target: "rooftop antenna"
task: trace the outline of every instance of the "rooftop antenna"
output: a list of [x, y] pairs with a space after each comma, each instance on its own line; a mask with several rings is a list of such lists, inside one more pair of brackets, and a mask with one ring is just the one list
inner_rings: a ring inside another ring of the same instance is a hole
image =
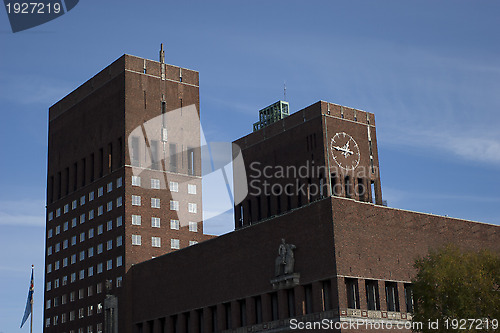
[[165, 62], [165, 55], [163, 47], [163, 43], [161, 43], [161, 46], [159, 54], [160, 58], [160, 63], [164, 64]]
[[286, 81], [284, 81], [284, 101], [286, 101]]

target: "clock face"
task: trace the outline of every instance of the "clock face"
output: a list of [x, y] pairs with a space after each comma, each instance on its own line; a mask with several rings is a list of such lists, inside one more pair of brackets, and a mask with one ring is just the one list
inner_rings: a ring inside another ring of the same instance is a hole
[[360, 159], [360, 153], [359, 148], [355, 140], [349, 135], [344, 132], [341, 132], [334, 135], [331, 140], [331, 150], [332, 156], [335, 161], [342, 169], [348, 170], [354, 170], [358, 166]]

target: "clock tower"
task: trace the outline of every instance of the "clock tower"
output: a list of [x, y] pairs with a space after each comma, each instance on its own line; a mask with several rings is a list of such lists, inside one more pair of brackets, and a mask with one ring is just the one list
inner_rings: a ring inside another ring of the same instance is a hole
[[[382, 199], [374, 114], [336, 104], [320, 101], [288, 116], [271, 123], [236, 141], [234, 150], [243, 157], [247, 182], [235, 181], [235, 197], [245, 197], [237, 194], [248, 192], [243, 202], [235, 202], [235, 227], [240, 228], [282, 214], [326, 197], [331, 196], [382, 205]], [[234, 176], [243, 174], [235, 169]]]

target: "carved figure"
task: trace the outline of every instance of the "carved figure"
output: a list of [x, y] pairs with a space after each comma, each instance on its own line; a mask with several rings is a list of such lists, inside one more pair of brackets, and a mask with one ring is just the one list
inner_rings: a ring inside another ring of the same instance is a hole
[[289, 274], [293, 273], [294, 269], [294, 260], [295, 262], [293, 250], [296, 249], [296, 246], [292, 244], [286, 244], [285, 239], [283, 239], [278, 249], [278, 255], [275, 262], [275, 275], [277, 276]]

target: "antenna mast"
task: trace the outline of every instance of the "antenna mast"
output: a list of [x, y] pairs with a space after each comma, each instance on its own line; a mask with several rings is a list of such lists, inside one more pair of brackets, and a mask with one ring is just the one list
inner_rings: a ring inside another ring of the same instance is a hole
[[286, 81], [284, 81], [284, 101], [286, 101]]

